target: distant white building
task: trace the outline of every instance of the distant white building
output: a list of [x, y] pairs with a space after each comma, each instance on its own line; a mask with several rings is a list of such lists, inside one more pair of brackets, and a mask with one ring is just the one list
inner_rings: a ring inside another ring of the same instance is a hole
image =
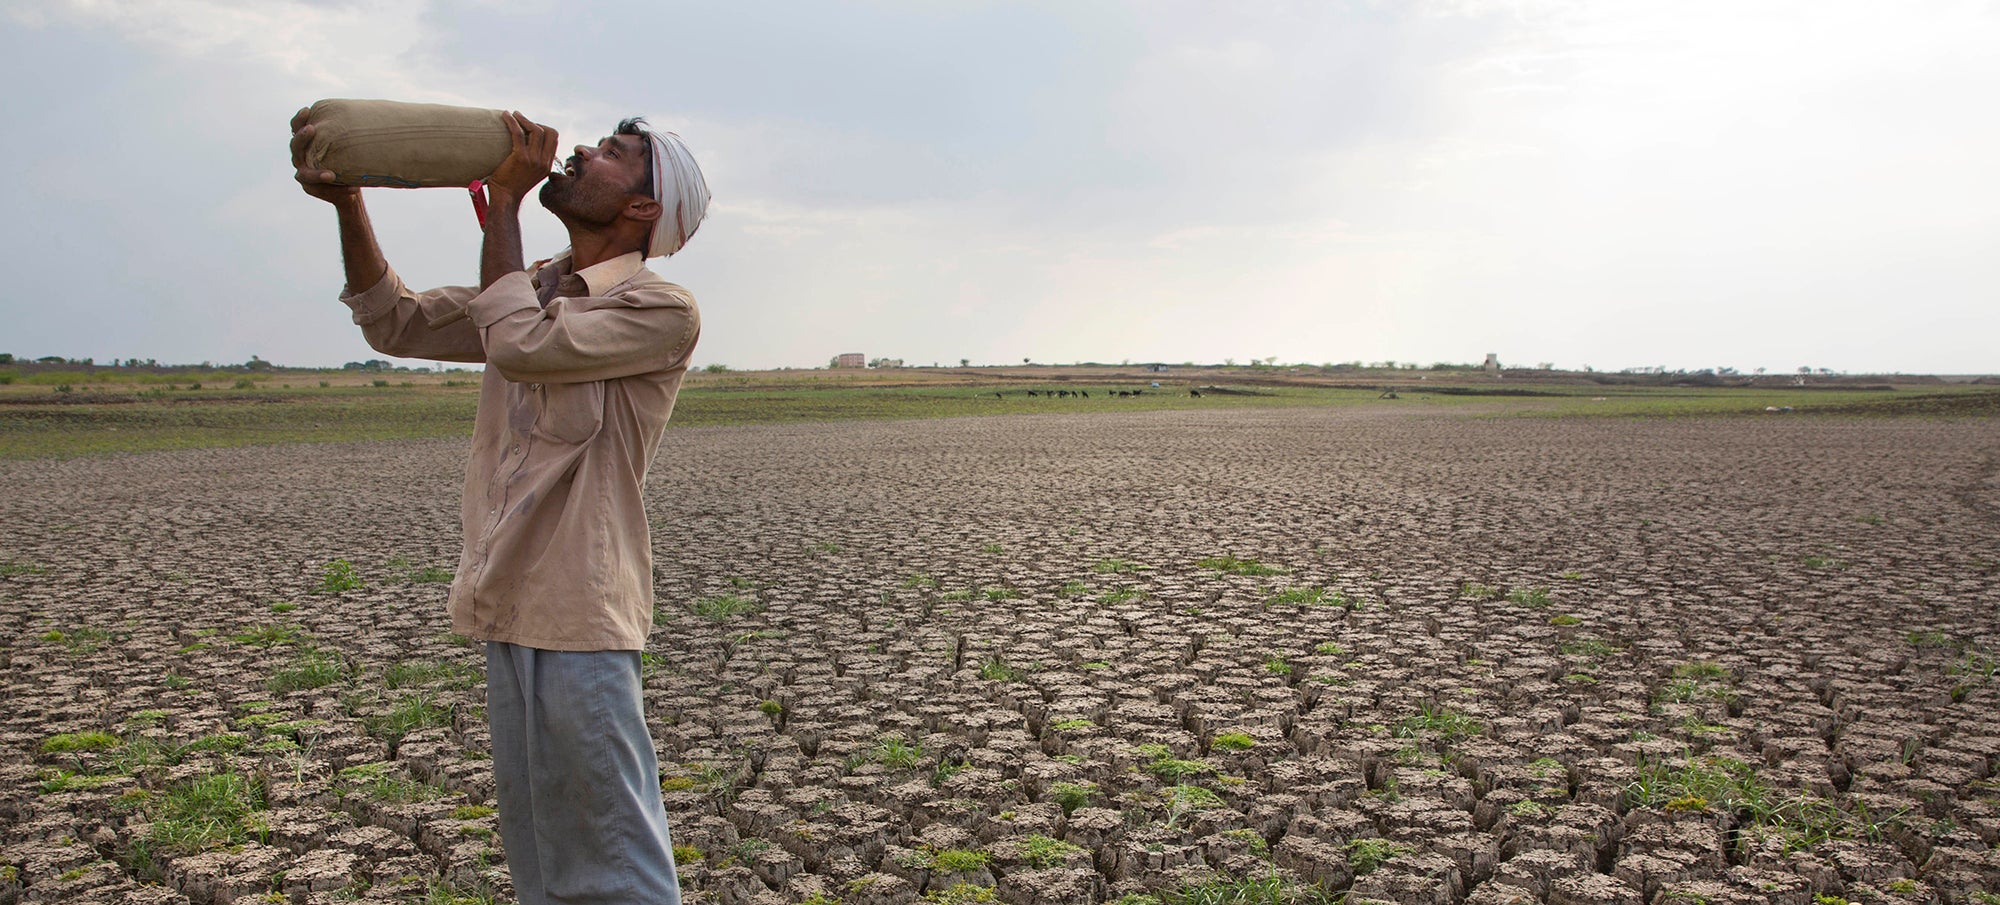
[[1497, 357], [1497, 353], [1489, 353], [1486, 354], [1483, 366], [1484, 370], [1490, 374], [1497, 374], [1501, 371], [1502, 367]]

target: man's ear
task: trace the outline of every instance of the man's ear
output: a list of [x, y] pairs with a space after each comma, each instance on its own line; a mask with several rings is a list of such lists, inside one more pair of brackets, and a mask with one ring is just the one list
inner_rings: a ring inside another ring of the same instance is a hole
[[635, 195], [630, 197], [626, 206], [622, 211], [622, 215], [627, 218], [648, 223], [658, 220], [662, 214], [662, 205], [655, 200], [650, 198]]

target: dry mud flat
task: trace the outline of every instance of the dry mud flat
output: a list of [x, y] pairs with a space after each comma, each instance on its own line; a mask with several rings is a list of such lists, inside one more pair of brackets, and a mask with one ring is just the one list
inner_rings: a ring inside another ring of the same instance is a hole
[[[1291, 410], [675, 430], [653, 476], [659, 611], [647, 658], [650, 711], [690, 902], [781, 903], [1254, 901], [1648, 903], [1992, 902], [2000, 883], [2000, 681], [2000, 432], [1992, 420], [1763, 419], [1630, 421], [1485, 420]], [[511, 902], [493, 816], [476, 649], [447, 634], [438, 569], [455, 560], [459, 443], [234, 449], [0, 467], [0, 902]]]

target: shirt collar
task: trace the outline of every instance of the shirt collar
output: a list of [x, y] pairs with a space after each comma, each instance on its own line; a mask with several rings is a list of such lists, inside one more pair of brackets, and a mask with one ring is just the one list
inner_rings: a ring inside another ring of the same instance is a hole
[[[575, 276], [583, 280], [590, 296], [599, 297], [606, 295], [610, 289], [631, 279], [644, 266], [645, 256], [641, 251], [633, 251], [574, 272]], [[558, 280], [569, 274], [571, 265], [570, 252], [565, 251], [547, 263], [542, 270], [554, 270], [550, 277]]]

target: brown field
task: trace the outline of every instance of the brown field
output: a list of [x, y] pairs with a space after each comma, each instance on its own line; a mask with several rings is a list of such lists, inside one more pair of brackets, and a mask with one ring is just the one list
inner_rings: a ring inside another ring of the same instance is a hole
[[[672, 431], [651, 479], [659, 608], [649, 652], [649, 703], [688, 901], [722, 905], [968, 903], [1389, 901], [1410, 903], [1989, 902], [2000, 885], [2000, 433], [1993, 418], [1477, 418], [1385, 408], [1302, 407], [683, 428]], [[462, 440], [174, 451], [0, 466], [0, 903], [512, 902], [493, 819], [477, 649], [447, 634], [440, 572], [455, 563]]]

